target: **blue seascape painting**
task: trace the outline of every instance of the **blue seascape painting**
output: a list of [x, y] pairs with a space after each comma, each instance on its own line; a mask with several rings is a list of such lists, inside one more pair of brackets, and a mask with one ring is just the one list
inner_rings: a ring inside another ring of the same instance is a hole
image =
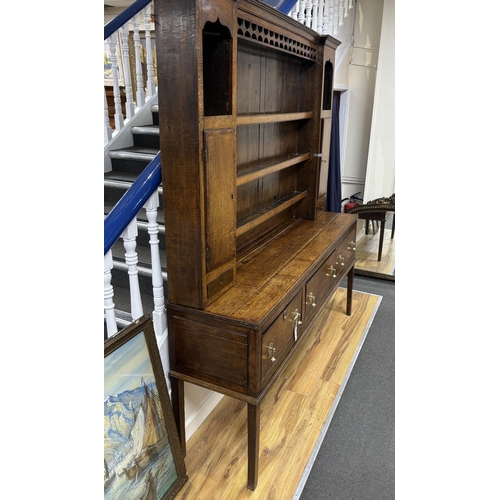
[[144, 333], [143, 331], [104, 358], [104, 500], [161, 500], [178, 478], [155, 378]]

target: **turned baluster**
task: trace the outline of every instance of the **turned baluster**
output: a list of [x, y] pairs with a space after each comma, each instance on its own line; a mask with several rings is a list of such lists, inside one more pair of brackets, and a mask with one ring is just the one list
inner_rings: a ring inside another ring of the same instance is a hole
[[345, 0], [339, 0], [338, 22], [338, 25], [339, 27], [343, 25], [344, 24], [345, 10]]
[[307, 0], [306, 2], [305, 11], [305, 22], [304, 24], [309, 28], [311, 28], [312, 14], [311, 16], [312, 6], [312, 2], [311, 0]]
[[144, 205], [148, 221], [148, 231], [150, 238], [149, 242], [151, 254], [152, 276], [152, 280], [154, 303], [154, 310], [152, 314], [154, 329], [158, 339], [162, 337], [166, 329], [166, 311], [164, 303], [164, 289], [159, 246], [160, 242], [159, 237], [159, 226], [157, 220], [159, 201], [158, 188]]
[[305, 0], [299, 0], [299, 6], [298, 17], [298, 21], [302, 24], [304, 24], [305, 18]]
[[318, 0], [317, 5], [318, 3], [317, 10], [317, 31], [321, 34], [323, 34], [323, 18], [324, 4], [324, 0]]
[[298, 20], [299, 3], [297, 2], [293, 7], [290, 13], [290, 15], [294, 20]]
[[140, 22], [138, 14], [133, 17], [133, 36], [135, 53], [136, 69], [136, 79], [137, 87], [136, 91], [137, 107], [140, 108], [145, 104], [144, 86], [143, 79], [141, 57], [141, 47], [139, 30]]
[[311, 28], [316, 31], [318, 31], [318, 0], [314, 0], [312, 1], [311, 14]]
[[329, 29], [328, 33], [334, 36], [338, 33], [338, 10], [339, 0], [330, 0], [329, 13]]
[[151, 38], [151, 3], [146, 8], [144, 12], [144, 24], [145, 28], [146, 48], [147, 79], [147, 94], [146, 101], [152, 98], [152, 97], [156, 91], [156, 86], [154, 78], [153, 57], [153, 52]]
[[329, 9], [330, 1], [334, 1], [332, 0], [324, 0], [323, 3], [323, 23], [322, 34], [329, 34]]
[[110, 126], [109, 115], [109, 111], [107, 103], [106, 91], [104, 88], [104, 144], [107, 144], [112, 138], [112, 131]]
[[104, 255], [104, 308], [106, 321], [107, 333], [108, 338], [115, 334], [118, 330], [115, 314], [115, 305], [113, 301], [114, 294], [113, 287], [111, 284], [111, 270], [113, 267], [111, 250]]
[[125, 261], [128, 267], [129, 282], [130, 290], [131, 311], [132, 319], [138, 319], [143, 315], [143, 311], [138, 276], [138, 255], [136, 251], [136, 240], [138, 233], [137, 224], [137, 220], [135, 217], [122, 234], [124, 249], [125, 247]]
[[135, 103], [133, 102], [132, 85], [132, 81], [131, 76], [129, 55], [128, 36], [128, 31], [122, 27], [118, 29], [121, 36], [122, 44], [123, 70], [125, 86], [126, 104], [126, 116], [128, 120], [133, 117], [135, 113]]
[[113, 87], [113, 91], [115, 107], [115, 112], [114, 117], [116, 130], [121, 130], [124, 125], [124, 118], [122, 112], [122, 105], [121, 101], [119, 83], [118, 77], [117, 54], [116, 56], [117, 39], [116, 32], [108, 39], [108, 43], [110, 51], [110, 60], [112, 65]]

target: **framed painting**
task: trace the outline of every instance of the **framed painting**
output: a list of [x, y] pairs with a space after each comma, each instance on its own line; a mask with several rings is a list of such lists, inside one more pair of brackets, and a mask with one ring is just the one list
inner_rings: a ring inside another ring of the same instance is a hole
[[104, 346], [104, 500], [172, 500], [187, 481], [187, 475], [182, 452], [151, 318], [149, 313], [105, 341]]

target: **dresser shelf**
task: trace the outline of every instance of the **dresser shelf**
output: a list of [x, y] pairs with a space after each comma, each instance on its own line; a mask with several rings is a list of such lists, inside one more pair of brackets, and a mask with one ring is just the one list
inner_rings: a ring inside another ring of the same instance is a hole
[[309, 119], [313, 117], [313, 112], [297, 112], [295, 113], [280, 113], [268, 114], [246, 115], [241, 115], [237, 117], [237, 126], [258, 124], [267, 123], [276, 123]]

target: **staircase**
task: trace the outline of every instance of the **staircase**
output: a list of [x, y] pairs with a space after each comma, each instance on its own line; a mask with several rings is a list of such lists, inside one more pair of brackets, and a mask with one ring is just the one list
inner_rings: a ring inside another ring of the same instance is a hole
[[[153, 160], [160, 150], [159, 137], [158, 104], [147, 106], [143, 113], [150, 113], [151, 117], [150, 124], [138, 126], [132, 126], [130, 130], [133, 140], [133, 146], [125, 147], [108, 151], [108, 155], [111, 160], [112, 170], [104, 174], [104, 212], [105, 218], [119, 200], [132, 185], [144, 168]], [[111, 248], [113, 259], [113, 274], [112, 282], [114, 294], [115, 313], [119, 329], [127, 326], [132, 320], [130, 299], [129, 270], [126, 260], [124, 244], [119, 238]], [[136, 249], [138, 261], [136, 265], [139, 278], [139, 285], [141, 292], [140, 298], [144, 312], [154, 311], [154, 300], [151, 286], [152, 276], [152, 266], [146, 210], [142, 208], [137, 217], [137, 230]], [[165, 264], [165, 250], [162, 190], [160, 185], [159, 190], [159, 203], [157, 220], [159, 228], [160, 261]], [[162, 274], [166, 284], [166, 268], [162, 266]], [[105, 321], [105, 339], [107, 337]]]

